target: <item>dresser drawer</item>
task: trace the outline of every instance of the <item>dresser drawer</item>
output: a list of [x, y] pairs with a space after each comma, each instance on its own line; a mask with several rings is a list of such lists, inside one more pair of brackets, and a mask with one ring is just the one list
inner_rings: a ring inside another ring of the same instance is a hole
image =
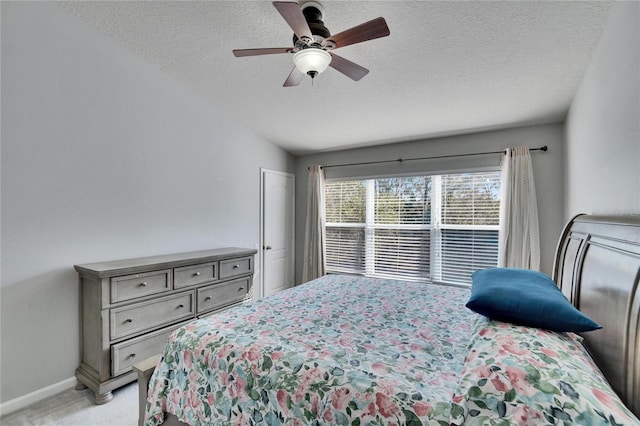
[[174, 285], [175, 289], [189, 286], [203, 283], [217, 279], [217, 265], [216, 261], [211, 263], [199, 264], [182, 267], [174, 269]]
[[222, 279], [249, 273], [253, 271], [253, 267], [252, 263], [253, 259], [252, 257], [245, 257], [241, 258], [231, 259], [220, 261], [220, 278]]
[[198, 313], [199, 313], [230, 304], [243, 300], [246, 296], [250, 285], [250, 277], [240, 279], [213, 285], [198, 289], [197, 292]]
[[111, 278], [110, 287], [110, 297], [111, 303], [115, 303], [125, 301], [144, 296], [161, 293], [171, 290], [171, 269], [156, 271]]
[[175, 330], [188, 322], [188, 321], [154, 332], [111, 346], [112, 356], [112, 376], [123, 374], [131, 370], [132, 364], [150, 357], [156, 354], [162, 353], [165, 344], [170, 334]]
[[112, 340], [124, 337], [166, 324], [191, 317], [195, 315], [194, 292], [190, 291], [160, 298], [152, 301], [130, 305], [125, 307], [117, 308], [112, 309], [110, 313], [110, 336]]

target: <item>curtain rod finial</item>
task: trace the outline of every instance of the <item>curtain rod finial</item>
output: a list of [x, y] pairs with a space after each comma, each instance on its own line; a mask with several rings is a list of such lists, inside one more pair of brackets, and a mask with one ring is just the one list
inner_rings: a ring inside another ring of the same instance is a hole
[[548, 146], [546, 145], [544, 146], [543, 146], [539, 149], [542, 149], [540, 150], [546, 152], [548, 150]]

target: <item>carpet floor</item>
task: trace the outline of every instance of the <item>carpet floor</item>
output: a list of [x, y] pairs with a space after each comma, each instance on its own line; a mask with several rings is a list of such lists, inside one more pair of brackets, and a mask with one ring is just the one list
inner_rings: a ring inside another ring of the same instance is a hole
[[74, 426], [136, 426], [138, 419], [138, 392], [137, 381], [113, 391], [114, 399], [105, 405], [94, 405], [94, 394], [88, 389], [79, 391], [71, 389], [15, 412], [0, 418], [0, 425], [5, 426], [37, 425]]

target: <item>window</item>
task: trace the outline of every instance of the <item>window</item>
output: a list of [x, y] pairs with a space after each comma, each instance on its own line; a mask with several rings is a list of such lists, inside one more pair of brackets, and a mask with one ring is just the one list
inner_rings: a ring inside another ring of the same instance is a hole
[[369, 276], [395, 278], [417, 281], [430, 281], [470, 285], [470, 274], [475, 270], [497, 265], [500, 192], [500, 171], [427, 176], [400, 177], [332, 182], [326, 184], [326, 260], [328, 272], [361, 274]]
[[350, 181], [348, 182], [339, 182], [325, 185], [326, 212], [325, 216], [326, 224], [326, 246], [327, 268], [333, 272], [364, 273], [365, 269], [365, 209], [366, 181]]

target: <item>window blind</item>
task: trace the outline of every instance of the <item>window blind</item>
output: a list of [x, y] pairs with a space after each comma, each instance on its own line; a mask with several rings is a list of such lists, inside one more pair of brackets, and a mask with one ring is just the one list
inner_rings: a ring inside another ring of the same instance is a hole
[[430, 277], [430, 229], [375, 229], [375, 235], [373, 247], [366, 247], [375, 253], [374, 271], [371, 275], [383, 277], [397, 278], [415, 281], [427, 281]]
[[325, 185], [325, 199], [326, 243], [325, 247], [326, 257], [326, 268], [328, 272], [365, 274], [365, 255], [366, 181], [358, 181], [350, 181], [338, 182]]
[[500, 198], [500, 172], [480, 172], [446, 175], [441, 176], [442, 191], [441, 189], [442, 203], [440, 242], [441, 264], [441, 280], [448, 283], [463, 284], [471, 284], [471, 274], [476, 270], [497, 266]]
[[497, 265], [498, 236], [500, 193], [500, 171], [358, 180], [327, 183], [325, 191], [326, 199], [327, 271], [332, 272], [344, 272], [417, 281], [435, 281], [469, 285], [471, 273], [476, 270]]
[[415, 280], [425, 280], [429, 278], [430, 266], [430, 199], [431, 181], [430, 177], [418, 176], [412, 177], [377, 179], [368, 182], [372, 187], [374, 210], [373, 223], [369, 225], [371, 229], [366, 251], [374, 253], [374, 261], [368, 271], [370, 275]]
[[473, 226], [486, 225], [499, 225], [500, 187], [500, 172], [479, 172], [461, 174], [445, 175], [441, 176], [442, 188], [442, 224], [451, 225], [469, 225]]
[[497, 266], [498, 254], [498, 230], [451, 229], [442, 229], [441, 245], [442, 261], [441, 269], [442, 273], [441, 281], [449, 283], [462, 284], [471, 284], [471, 273], [477, 270]]

